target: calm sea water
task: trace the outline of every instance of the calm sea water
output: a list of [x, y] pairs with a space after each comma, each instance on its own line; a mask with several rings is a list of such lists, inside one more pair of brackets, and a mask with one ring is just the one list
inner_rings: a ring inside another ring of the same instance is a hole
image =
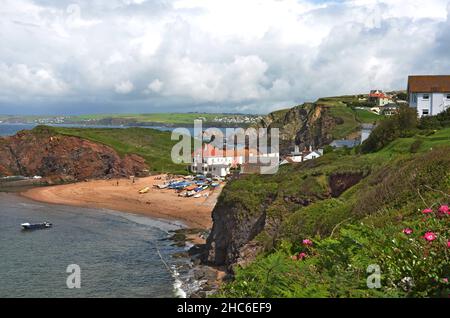
[[[168, 270], [158, 254], [158, 250], [168, 266], [182, 274], [181, 268], [186, 267], [187, 260], [173, 258], [173, 254], [185, 249], [171, 246], [171, 242], [167, 240], [169, 230], [179, 227], [177, 225], [142, 217], [117, 212], [51, 205], [39, 203], [22, 198], [14, 194], [0, 193], [0, 297], [172, 297], [180, 295], [180, 282], [172, 272]], [[66, 283], [68, 275], [65, 270], [69, 264], [78, 264], [81, 268], [81, 289], [68, 289]], [[20, 224], [26, 222], [42, 222], [51, 221], [55, 226], [49, 230], [21, 231]]]

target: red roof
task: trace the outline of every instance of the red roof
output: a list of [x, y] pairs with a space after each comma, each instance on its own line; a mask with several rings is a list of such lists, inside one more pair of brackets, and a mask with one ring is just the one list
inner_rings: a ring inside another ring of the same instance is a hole
[[221, 150], [209, 144], [205, 144], [200, 148], [196, 149], [192, 154], [193, 157], [201, 156], [204, 157], [212, 157], [223, 156], [223, 150]]
[[435, 92], [442, 93], [450, 93], [450, 75], [424, 75], [422, 76], [409, 76], [408, 81], [408, 93], [431, 93]]
[[374, 98], [388, 98], [388, 96], [387, 96], [383, 93], [373, 93], [369, 94], [369, 97]]

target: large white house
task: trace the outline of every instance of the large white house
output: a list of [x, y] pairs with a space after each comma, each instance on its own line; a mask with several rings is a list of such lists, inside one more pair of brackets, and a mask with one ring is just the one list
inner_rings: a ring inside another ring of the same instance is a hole
[[224, 150], [213, 146], [210, 144], [204, 144], [201, 148], [194, 151], [192, 155], [191, 172], [198, 174], [208, 175], [224, 177], [230, 174], [230, 170], [232, 167], [236, 167], [245, 163], [251, 160], [252, 156], [256, 162], [258, 155], [257, 150], [249, 149]]
[[450, 107], [450, 75], [441, 75], [437, 76], [427, 75], [425, 76], [409, 76], [408, 83], [408, 95], [410, 107], [416, 108], [418, 113], [419, 117], [425, 116], [436, 115], [444, 111]]

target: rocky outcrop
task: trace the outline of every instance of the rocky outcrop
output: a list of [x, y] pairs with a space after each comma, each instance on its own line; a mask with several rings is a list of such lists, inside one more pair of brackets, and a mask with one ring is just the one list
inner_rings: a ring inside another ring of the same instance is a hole
[[23, 131], [11, 137], [0, 138], [0, 176], [9, 176], [18, 175], [31, 177], [36, 175], [44, 177], [54, 177], [72, 181], [94, 178], [137, 176], [144, 175], [147, 167], [144, 159], [136, 155], [127, 155], [121, 158], [115, 150], [107, 146], [77, 137], [56, 134], [51, 128], [39, 127], [29, 131]]
[[283, 155], [293, 150], [294, 144], [299, 145], [300, 149], [311, 146], [317, 148], [328, 144], [333, 141], [333, 137], [332, 130], [338, 125], [343, 124], [343, 119], [331, 115], [330, 106], [313, 103], [308, 103], [286, 110], [274, 112], [266, 116], [261, 122], [259, 126], [265, 128], [280, 128], [280, 153]]
[[227, 206], [219, 203], [214, 210], [212, 215], [213, 219], [213, 226], [211, 233], [208, 237], [202, 262], [216, 266], [224, 266], [228, 268], [235, 263], [241, 257], [241, 250], [246, 244], [254, 239], [264, 228], [266, 219], [266, 215], [263, 208], [261, 208], [261, 213], [247, 213], [238, 206]]

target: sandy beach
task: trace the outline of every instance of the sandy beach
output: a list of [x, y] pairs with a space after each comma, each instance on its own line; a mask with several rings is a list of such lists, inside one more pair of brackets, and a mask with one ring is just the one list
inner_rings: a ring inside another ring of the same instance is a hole
[[[36, 201], [54, 204], [93, 208], [102, 208], [166, 219], [180, 221], [190, 228], [196, 228], [209, 229], [212, 224], [211, 214], [223, 185], [212, 191], [208, 191], [210, 197], [192, 198], [182, 198], [173, 190], [166, 189], [160, 190], [152, 186], [164, 183], [165, 175], [142, 178], [136, 178], [134, 183], [129, 179], [96, 180], [65, 185], [34, 188], [20, 194], [25, 197]], [[149, 193], [139, 194], [139, 190], [149, 186]]]

